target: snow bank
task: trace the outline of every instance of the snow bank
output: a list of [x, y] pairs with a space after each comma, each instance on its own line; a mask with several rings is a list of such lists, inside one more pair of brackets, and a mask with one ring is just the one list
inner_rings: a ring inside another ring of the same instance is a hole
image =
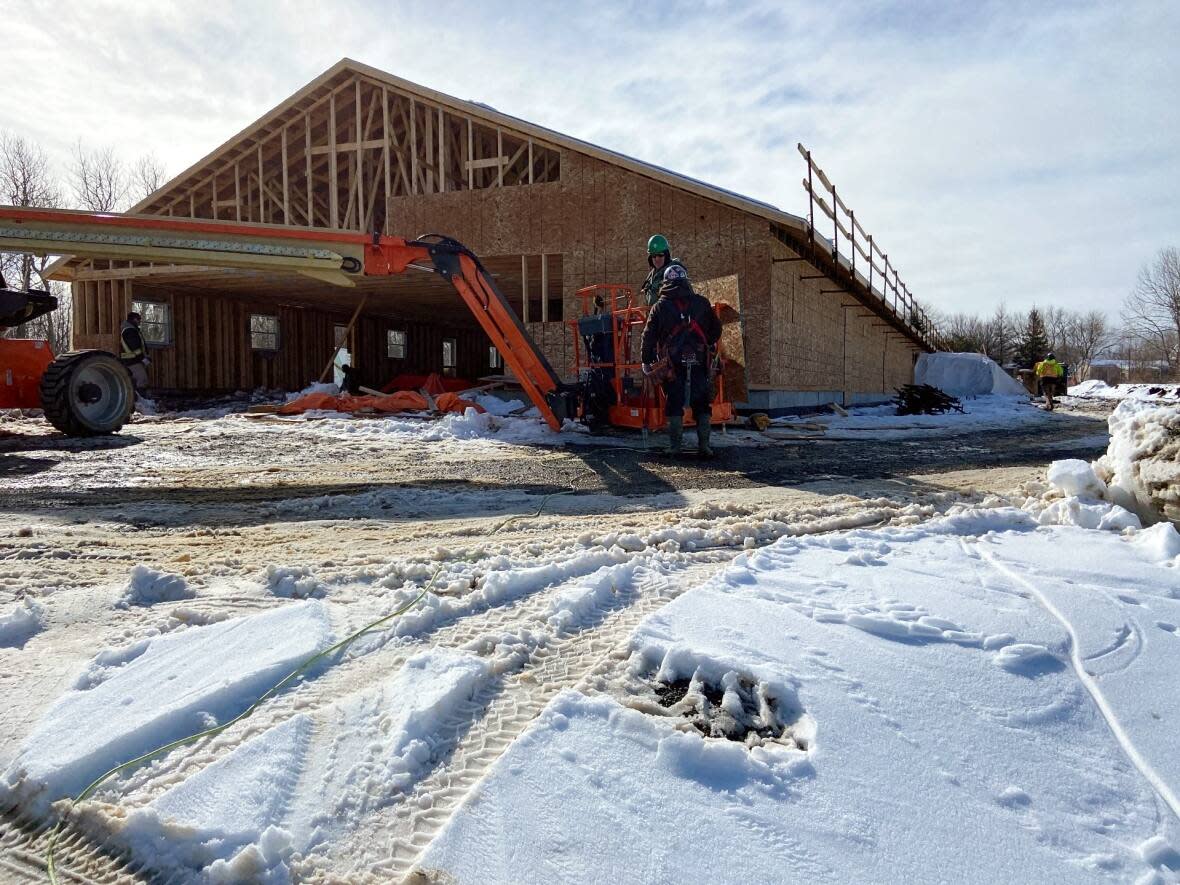
[[0, 614], [0, 647], [20, 648], [34, 635], [44, 628], [45, 618], [43, 605], [27, 597], [6, 613]]
[[320, 602], [310, 601], [208, 626], [190, 628], [139, 642], [96, 659], [89, 677], [79, 681], [79, 688], [60, 697], [41, 718], [0, 780], [0, 800], [20, 802], [40, 815], [58, 798], [75, 795], [102, 772], [160, 745], [234, 716], [296, 665], [329, 643], [332, 634], [326, 611]]
[[148, 606], [162, 602], [171, 602], [191, 598], [195, 595], [182, 576], [154, 570], [144, 565], [137, 565], [132, 569], [128, 583], [115, 607], [127, 609], [131, 606]]
[[940, 353], [921, 353], [915, 366], [915, 384], [928, 384], [956, 397], [969, 397], [991, 395], [1028, 397], [1028, 392], [1024, 386], [1010, 376], [996, 363], [985, 355], [974, 353]]
[[1180, 524], [1180, 405], [1163, 406], [1136, 400], [1124, 400], [1108, 418], [1111, 440], [1107, 452], [1096, 464], [1097, 475], [1109, 485], [1108, 498], [1153, 523], [1164, 517]]

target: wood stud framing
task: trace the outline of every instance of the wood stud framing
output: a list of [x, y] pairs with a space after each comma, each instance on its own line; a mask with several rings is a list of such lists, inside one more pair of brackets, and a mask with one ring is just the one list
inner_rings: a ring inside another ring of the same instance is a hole
[[281, 224], [290, 226], [392, 231], [387, 217], [389, 201], [399, 196], [539, 184], [559, 180], [560, 162], [558, 149], [357, 75], [323, 87], [241, 147], [157, 197], [144, 212]]

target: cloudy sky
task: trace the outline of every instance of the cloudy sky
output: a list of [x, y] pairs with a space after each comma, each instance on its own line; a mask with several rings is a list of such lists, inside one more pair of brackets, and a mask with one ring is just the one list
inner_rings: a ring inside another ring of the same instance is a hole
[[0, 128], [39, 141], [63, 173], [74, 141], [113, 147], [127, 159], [152, 151], [176, 174], [345, 56], [461, 98], [483, 101], [497, 109], [805, 214], [799, 140], [809, 147], [920, 299], [944, 311], [990, 311], [1001, 301], [1021, 311], [1035, 303], [1105, 309], [1114, 317], [1139, 268], [1162, 246], [1180, 246], [1180, 7], [1178, 0], [1099, 2], [894, 2], [826, 0], [821, 3], [726, 2], [452, 3], [85, 0], [67, 3], [0, 0], [0, 36], [5, 72], [0, 97]]

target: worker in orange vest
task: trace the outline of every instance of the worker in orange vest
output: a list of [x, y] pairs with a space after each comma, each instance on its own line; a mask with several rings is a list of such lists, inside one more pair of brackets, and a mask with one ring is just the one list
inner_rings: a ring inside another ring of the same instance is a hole
[[1054, 354], [1051, 352], [1046, 355], [1045, 359], [1037, 363], [1034, 368], [1034, 372], [1039, 382], [1045, 398], [1045, 408], [1051, 412], [1055, 407], [1054, 394], [1060, 394], [1059, 385], [1064, 381], [1064, 367], [1056, 359]]

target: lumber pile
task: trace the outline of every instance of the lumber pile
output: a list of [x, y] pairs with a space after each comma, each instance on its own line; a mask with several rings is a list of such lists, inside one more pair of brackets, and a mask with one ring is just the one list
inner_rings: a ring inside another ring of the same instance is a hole
[[937, 388], [927, 384], [905, 385], [896, 389], [897, 395], [892, 401], [897, 407], [896, 415], [940, 414], [952, 411], [963, 413], [964, 410], [959, 399], [945, 393]]

